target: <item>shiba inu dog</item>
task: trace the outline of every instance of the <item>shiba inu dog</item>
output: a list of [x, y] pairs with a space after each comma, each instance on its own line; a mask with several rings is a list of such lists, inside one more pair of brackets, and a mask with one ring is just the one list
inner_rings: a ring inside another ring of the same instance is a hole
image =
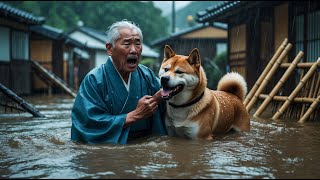
[[228, 73], [221, 78], [219, 82], [216, 90], [210, 90], [207, 86], [207, 80], [206, 75], [201, 65], [200, 55], [197, 48], [193, 49], [189, 56], [177, 55], [167, 44], [164, 49], [164, 58], [159, 71], [159, 75], [162, 87], [161, 97], [167, 101], [167, 110], [165, 123], [169, 136], [174, 136], [183, 137], [189, 139], [204, 139], [208, 140], [213, 139], [214, 134], [221, 134], [226, 133], [232, 129], [239, 131], [250, 131], [250, 116], [245, 107], [243, 101], [247, 92], [247, 87], [246, 82], [242, 76], [235, 72]]

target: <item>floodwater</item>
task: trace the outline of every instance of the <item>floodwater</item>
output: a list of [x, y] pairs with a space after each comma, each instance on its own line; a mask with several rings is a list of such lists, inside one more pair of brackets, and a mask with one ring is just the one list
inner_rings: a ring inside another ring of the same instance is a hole
[[34, 118], [29, 113], [11, 114], [0, 114], [0, 178], [92, 178], [177, 178], [193, 178], [240, 178], [244, 179], [251, 178], [271, 179], [282, 178], [301, 179], [305, 178], [315, 179], [320, 178], [320, 125], [319, 121], [302, 124], [290, 121], [283, 121], [275, 122], [268, 119], [251, 119], [251, 132], [238, 132], [216, 137], [211, 141], [201, 141], [187, 140], [164, 136], [155, 136], [136, 141], [126, 145], [113, 145], [109, 144], [95, 145], [89, 145], [72, 142], [70, 138], [70, 131], [71, 123], [70, 114], [74, 99], [67, 96], [54, 96], [52, 97], [40, 97], [26, 98], [25, 100], [31, 103], [44, 114], [46, 118]]

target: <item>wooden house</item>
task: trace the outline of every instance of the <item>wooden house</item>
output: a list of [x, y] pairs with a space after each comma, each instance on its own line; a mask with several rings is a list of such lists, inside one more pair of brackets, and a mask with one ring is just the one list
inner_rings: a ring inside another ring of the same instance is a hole
[[[37, 25], [35, 26], [31, 26], [30, 31], [31, 29], [30, 38], [30, 56], [31, 60], [37, 61], [41, 65], [49, 71], [50, 71], [60, 78], [63, 79], [63, 66], [64, 38], [63, 31], [47, 25]], [[51, 85], [47, 83], [44, 79], [41, 79], [41, 74], [37, 74], [33, 70], [32, 79], [32, 88], [33, 92], [39, 92], [46, 91], [51, 88]], [[55, 88], [55, 91], [59, 91], [59, 88]]]
[[320, 3], [316, 1], [228, 1], [219, 5], [211, 7], [197, 13], [197, 22], [202, 23], [207, 23], [211, 24], [217, 22], [228, 24], [228, 62], [231, 71], [236, 71], [243, 75], [247, 80], [249, 89], [252, 87], [265, 67], [285, 38], [294, 45], [288, 56], [283, 62], [291, 62], [300, 50], [305, 53], [301, 62], [315, 62], [320, 55], [320, 33], [319, 29], [320, 15]]
[[22, 95], [27, 95], [31, 93], [31, 79], [30, 48], [30, 27], [34, 25], [39, 25], [44, 24], [45, 18], [35, 16], [32, 14], [13, 7], [7, 4], [0, 2], [0, 58], [0, 83], [1, 83], [17, 94]]
[[151, 44], [152, 47], [158, 47], [160, 53], [159, 60], [159, 65], [163, 59], [163, 50], [165, 45], [169, 45], [177, 54], [189, 55], [194, 48], [198, 48], [200, 55], [202, 60], [206, 61], [211, 60], [218, 54], [226, 50], [227, 35], [227, 31], [225, 26], [217, 23], [213, 24], [206, 23], [202, 24], [199, 24], [195, 26], [188, 28], [172, 34], [168, 37], [161, 38], [154, 41]]

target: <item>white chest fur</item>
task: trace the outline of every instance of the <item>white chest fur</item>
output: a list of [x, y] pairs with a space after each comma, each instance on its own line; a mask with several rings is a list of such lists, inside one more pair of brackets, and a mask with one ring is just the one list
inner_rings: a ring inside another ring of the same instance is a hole
[[165, 121], [166, 126], [169, 136], [175, 136], [182, 137], [190, 139], [197, 139], [197, 135], [199, 130], [199, 126], [196, 122], [190, 121], [190, 117], [188, 116], [189, 108], [172, 108], [168, 107], [167, 111], [167, 115]]

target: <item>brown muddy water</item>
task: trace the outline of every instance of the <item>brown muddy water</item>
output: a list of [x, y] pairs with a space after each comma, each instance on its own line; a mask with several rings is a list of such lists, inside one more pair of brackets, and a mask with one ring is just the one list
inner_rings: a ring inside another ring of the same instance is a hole
[[211, 141], [194, 141], [164, 136], [162, 137], [156, 136], [150, 137], [125, 145], [90, 145], [75, 143], [70, 140], [70, 131], [71, 123], [70, 114], [74, 99], [66, 96], [55, 96], [51, 97], [40, 97], [26, 98], [27, 102], [31, 103], [44, 114], [46, 118], [35, 118], [28, 113], [12, 114], [0, 113], [0, 178], [66, 178], [70, 179], [79, 178], [180, 178], [212, 178], [216, 179], [235, 178], [245, 179], [250, 178], [273, 179], [280, 178], [301, 179], [306, 178], [315, 179], [320, 178], [320, 125], [319, 121], [302, 124], [290, 121], [283, 121], [275, 122], [268, 119], [251, 119], [251, 131], [244, 133], [239, 132], [216, 137]]

